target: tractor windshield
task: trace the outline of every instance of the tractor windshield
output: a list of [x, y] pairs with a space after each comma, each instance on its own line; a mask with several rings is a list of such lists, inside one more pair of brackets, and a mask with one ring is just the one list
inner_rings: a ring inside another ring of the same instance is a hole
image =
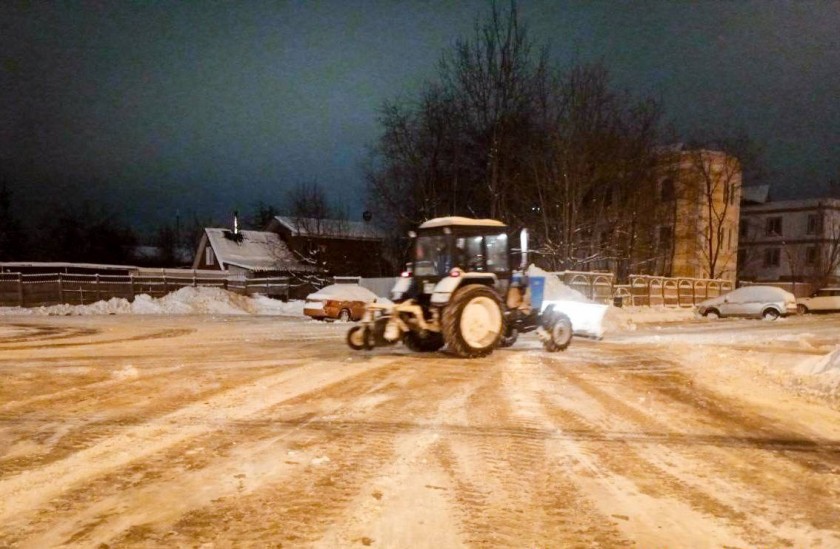
[[415, 247], [414, 276], [446, 276], [452, 267], [451, 255], [448, 250], [448, 237], [445, 235], [426, 235], [417, 237]]

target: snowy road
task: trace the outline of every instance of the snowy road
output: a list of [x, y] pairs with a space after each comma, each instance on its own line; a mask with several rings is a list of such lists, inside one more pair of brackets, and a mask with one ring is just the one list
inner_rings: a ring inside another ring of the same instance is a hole
[[840, 345], [840, 315], [779, 321], [697, 321], [648, 327], [606, 337], [603, 341], [575, 340], [566, 353], [546, 354], [531, 337], [483, 360], [462, 361], [440, 353], [419, 356], [397, 347], [367, 354], [350, 352], [343, 344], [344, 326], [265, 317], [6, 317], [0, 327], [0, 547], [199, 545], [433, 547], [679, 546], [684, 547], [840, 547], [840, 407], [776, 380], [783, 365]]

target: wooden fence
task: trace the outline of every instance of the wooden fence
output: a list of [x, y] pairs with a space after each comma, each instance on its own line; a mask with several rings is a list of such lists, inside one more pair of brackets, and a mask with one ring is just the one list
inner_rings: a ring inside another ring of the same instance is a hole
[[0, 273], [0, 306], [14, 306], [29, 307], [62, 304], [80, 305], [113, 298], [124, 298], [132, 301], [136, 295], [146, 294], [156, 298], [185, 287], [217, 287], [244, 295], [261, 294], [286, 300], [289, 296], [289, 279], [284, 277], [258, 278], [226, 277], [191, 274], [138, 272], [125, 275], [81, 274], [53, 273], [41, 274]]

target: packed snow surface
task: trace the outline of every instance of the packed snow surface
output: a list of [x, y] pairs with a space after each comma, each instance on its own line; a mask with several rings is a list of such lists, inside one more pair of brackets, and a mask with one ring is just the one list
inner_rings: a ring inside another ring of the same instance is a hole
[[334, 284], [325, 287], [307, 296], [307, 300], [323, 300], [327, 299], [331, 300], [354, 301], [372, 302], [377, 300], [377, 295], [371, 291], [361, 286], [354, 284]]

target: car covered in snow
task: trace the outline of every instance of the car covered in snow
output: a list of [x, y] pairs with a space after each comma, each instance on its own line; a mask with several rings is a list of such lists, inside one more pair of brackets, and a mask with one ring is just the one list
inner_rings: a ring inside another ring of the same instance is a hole
[[834, 287], [832, 288], [824, 288], [814, 292], [810, 297], [797, 298], [798, 311], [801, 315], [811, 312], [840, 312], [840, 287]]
[[323, 320], [357, 321], [361, 319], [365, 311], [367, 304], [377, 302], [377, 295], [369, 290], [356, 284], [334, 284], [325, 287], [307, 296], [304, 305], [304, 314], [314, 319]]
[[710, 318], [731, 317], [748, 317], [770, 319], [775, 319], [797, 313], [797, 305], [795, 296], [791, 293], [777, 287], [769, 286], [746, 286], [704, 301], [697, 305], [696, 311], [699, 315]]

